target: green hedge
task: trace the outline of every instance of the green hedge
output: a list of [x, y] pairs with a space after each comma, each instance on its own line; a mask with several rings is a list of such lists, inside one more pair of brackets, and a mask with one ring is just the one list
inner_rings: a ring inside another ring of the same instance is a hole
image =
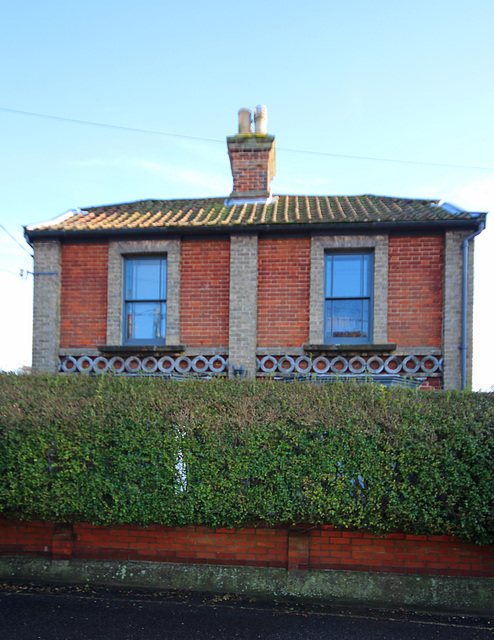
[[276, 382], [198, 381], [177, 382], [143, 378], [36, 376], [1, 375], [0, 380], [0, 513], [14, 517], [101, 524], [201, 524], [213, 527], [239, 527], [256, 522], [277, 523], [323, 523], [378, 532], [401, 531], [418, 534], [450, 534], [479, 543], [494, 543], [494, 394], [439, 392], [429, 393], [367, 385], [280, 383]]

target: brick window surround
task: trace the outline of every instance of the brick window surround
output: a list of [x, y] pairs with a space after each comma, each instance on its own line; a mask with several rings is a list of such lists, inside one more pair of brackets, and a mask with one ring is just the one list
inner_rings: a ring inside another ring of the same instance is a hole
[[107, 345], [119, 346], [123, 344], [123, 329], [122, 325], [123, 311], [123, 291], [124, 257], [161, 255], [167, 257], [167, 288], [168, 292], [166, 326], [166, 345], [176, 345], [180, 343], [180, 239], [175, 239], [161, 240], [115, 241], [109, 242], [108, 268], [108, 305], [107, 328]]
[[[126, 257], [124, 263], [125, 268], [124, 279], [124, 294], [123, 342], [128, 345], [154, 345], [165, 344], [166, 334], [167, 258], [162, 255], [151, 256]], [[152, 314], [152, 325], [149, 320], [149, 314]]]
[[329, 250], [334, 251], [346, 251], [356, 249], [374, 251], [374, 284], [372, 317], [373, 315], [373, 333], [371, 341], [375, 343], [387, 343], [388, 271], [388, 234], [369, 236], [360, 235], [330, 236], [313, 236], [311, 240], [310, 301], [310, 334], [309, 341], [313, 344], [324, 344], [324, 286], [325, 252]]

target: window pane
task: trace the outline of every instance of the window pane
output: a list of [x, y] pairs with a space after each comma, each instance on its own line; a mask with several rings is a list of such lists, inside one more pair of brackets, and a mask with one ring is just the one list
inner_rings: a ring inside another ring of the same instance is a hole
[[332, 301], [326, 301], [325, 306], [325, 317], [324, 338], [325, 342], [330, 342], [332, 338]]
[[165, 330], [166, 304], [150, 302], [148, 303], [134, 303], [127, 303], [126, 324], [128, 338], [134, 340], [152, 340], [165, 338]]
[[326, 297], [332, 297], [332, 274], [333, 256], [329, 255], [326, 258], [326, 272], [325, 276], [326, 290]]
[[334, 300], [327, 303], [330, 305], [330, 312], [327, 317], [327, 324], [331, 325], [330, 338], [359, 338], [365, 340], [369, 338], [369, 300]]
[[370, 296], [371, 294], [370, 288], [372, 280], [370, 276], [371, 274], [371, 267], [372, 263], [370, 254], [365, 254], [362, 256], [363, 262], [363, 271], [362, 278], [363, 276], [362, 295], [365, 296]]
[[363, 255], [337, 255], [333, 256], [333, 280], [332, 297], [356, 297], [364, 295], [363, 290]]
[[163, 293], [162, 272], [162, 261], [159, 259], [144, 260], [134, 259], [129, 262], [128, 285], [127, 298], [133, 300], [159, 300], [165, 297]]
[[167, 295], [167, 291], [166, 287], [167, 283], [167, 262], [165, 259], [161, 259], [160, 262], [161, 281], [160, 286], [160, 296], [161, 300], [166, 300]]

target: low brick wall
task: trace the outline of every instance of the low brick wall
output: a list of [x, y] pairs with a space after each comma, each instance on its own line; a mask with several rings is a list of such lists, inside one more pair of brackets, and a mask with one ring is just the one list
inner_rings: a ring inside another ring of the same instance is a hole
[[460, 542], [448, 536], [428, 536], [395, 534], [379, 537], [369, 533], [337, 530], [330, 526], [289, 528], [247, 528], [240, 530], [223, 529], [209, 530], [201, 526], [171, 527], [153, 525], [146, 527], [129, 526], [113, 527], [100, 527], [87, 524], [64, 526], [40, 522], [25, 522], [1, 519], [0, 524], [0, 555], [42, 557], [58, 560], [83, 559], [129, 561], [143, 561], [190, 564], [283, 568], [290, 571], [319, 570], [342, 570], [436, 576], [494, 577], [494, 546], [481, 546]]

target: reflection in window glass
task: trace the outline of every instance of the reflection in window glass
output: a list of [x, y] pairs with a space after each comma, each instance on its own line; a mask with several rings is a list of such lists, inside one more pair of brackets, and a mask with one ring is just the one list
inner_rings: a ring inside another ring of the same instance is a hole
[[127, 303], [127, 335], [129, 339], [146, 340], [155, 338], [160, 339], [165, 337], [165, 329], [166, 303]]
[[335, 253], [326, 255], [326, 277], [325, 288], [326, 294], [324, 340], [328, 343], [344, 343], [371, 342], [371, 324], [372, 292], [373, 280], [372, 276], [373, 258], [372, 253]]
[[166, 327], [166, 258], [152, 257], [154, 258], [135, 258], [126, 260], [125, 279], [124, 326], [124, 341], [128, 344], [161, 344], [165, 343]]
[[369, 340], [369, 300], [333, 300], [327, 302], [326, 320], [327, 324], [326, 332], [334, 338], [360, 338], [365, 342]]
[[333, 272], [332, 295], [336, 297], [358, 296], [362, 295], [362, 263], [361, 256], [333, 256]]

